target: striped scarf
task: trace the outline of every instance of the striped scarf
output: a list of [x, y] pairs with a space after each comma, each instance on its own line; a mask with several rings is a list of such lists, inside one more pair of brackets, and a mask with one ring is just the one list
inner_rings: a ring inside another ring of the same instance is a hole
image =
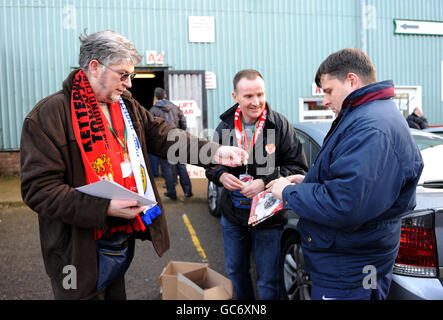
[[[133, 174], [127, 177], [123, 177], [122, 167], [122, 163], [129, 161], [129, 153], [127, 152], [126, 129], [119, 102], [114, 103], [109, 106], [113, 127], [110, 126], [99, 105], [96, 97], [84, 72], [81, 69], [75, 76], [73, 82], [71, 100], [71, 115], [73, 128], [77, 143], [80, 149], [85, 169], [86, 183], [89, 184], [102, 180], [107, 180], [115, 182], [134, 192], [137, 192], [137, 184]], [[105, 232], [124, 232], [128, 233], [145, 231], [146, 228], [139, 214], [135, 218], [131, 219], [125, 224], [111, 227], [106, 230], [95, 229], [95, 239], [100, 239]]]

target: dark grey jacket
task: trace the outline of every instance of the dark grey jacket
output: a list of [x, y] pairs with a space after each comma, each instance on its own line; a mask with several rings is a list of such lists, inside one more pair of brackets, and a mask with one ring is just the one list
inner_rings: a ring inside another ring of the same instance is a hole
[[179, 107], [174, 104], [170, 101], [165, 99], [162, 99], [155, 104], [150, 110], [150, 112], [153, 116], [158, 117], [165, 119], [169, 126], [175, 127], [186, 131], [187, 124], [186, 123], [186, 119]]

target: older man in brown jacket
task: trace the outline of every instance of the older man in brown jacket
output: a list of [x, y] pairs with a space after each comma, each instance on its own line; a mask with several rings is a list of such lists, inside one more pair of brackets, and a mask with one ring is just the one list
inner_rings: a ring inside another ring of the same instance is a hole
[[[131, 81], [134, 76], [134, 66], [140, 62], [141, 57], [131, 42], [112, 30], [81, 36], [82, 43], [79, 61], [81, 69], [73, 71], [63, 83], [63, 89], [41, 100], [32, 110], [23, 123], [21, 142], [21, 184], [22, 196], [26, 204], [38, 214], [42, 253], [47, 273], [51, 279], [55, 299], [126, 299], [124, 274], [132, 259], [135, 239], [150, 239], [159, 257], [169, 248], [169, 239], [164, 210], [149, 166], [148, 152], [166, 159], [170, 147], [177, 143], [177, 139], [168, 139], [168, 135], [173, 128], [169, 127], [163, 119], [152, 117], [131, 95], [126, 89], [131, 87]], [[106, 176], [108, 180], [120, 181], [127, 189], [138, 191], [133, 177], [136, 170], [128, 164], [133, 160], [128, 151], [127, 130], [135, 131], [148, 175], [143, 176], [143, 182], [152, 185], [153, 193], [162, 213], [152, 219], [149, 224], [141, 223], [140, 216], [147, 209], [130, 200], [112, 200], [96, 197], [77, 191], [76, 188], [103, 178], [95, 175], [101, 170], [93, 167], [85, 155], [94, 148], [87, 143], [83, 143], [85, 137], [91, 138], [94, 131], [102, 133], [88, 142], [99, 144], [104, 155], [113, 148], [119, 152], [110, 152], [104, 164], [119, 163]], [[103, 288], [99, 289], [97, 283], [102, 264], [97, 249], [97, 239], [106, 240], [112, 230], [120, 230], [114, 234], [124, 234], [126, 238], [124, 250], [130, 250], [126, 257], [125, 266], [120, 274]], [[176, 135], [185, 139], [184, 148], [189, 162], [191, 152], [190, 144], [210, 151], [211, 161], [199, 161], [198, 165], [209, 166], [212, 162], [236, 166], [245, 160], [245, 155], [236, 149], [226, 149], [206, 140], [201, 140], [184, 132], [177, 131]], [[75, 99], [83, 101], [85, 106], [95, 106], [94, 112], [85, 113], [90, 122], [81, 122]], [[75, 270], [75, 283], [66, 283], [66, 277], [71, 270]], [[124, 125], [124, 106], [130, 116], [131, 128]]]

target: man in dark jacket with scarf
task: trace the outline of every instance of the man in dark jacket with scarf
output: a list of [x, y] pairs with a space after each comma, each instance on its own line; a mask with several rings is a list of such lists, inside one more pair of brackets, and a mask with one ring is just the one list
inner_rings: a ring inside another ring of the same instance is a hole
[[[208, 166], [212, 163], [220, 163], [231, 166], [241, 165], [241, 157], [248, 158], [242, 149], [227, 149], [211, 142], [199, 139], [167, 125], [163, 119], [155, 118], [134, 99], [126, 89], [131, 87], [134, 76], [134, 66], [141, 61], [141, 57], [130, 40], [115, 32], [108, 30], [82, 36], [79, 59], [80, 68], [71, 72], [64, 82], [61, 90], [41, 100], [30, 112], [24, 120], [21, 139], [21, 191], [24, 202], [38, 214], [41, 246], [46, 271], [50, 277], [55, 299], [126, 299], [124, 275], [133, 257], [135, 239], [150, 239], [159, 257], [169, 248], [169, 237], [163, 207], [149, 167], [148, 152], [163, 158], [167, 157], [168, 149], [177, 143], [177, 138], [185, 142], [180, 152], [186, 152], [187, 159], [204, 147], [206, 151], [210, 150], [211, 156], [198, 158], [200, 165]], [[102, 180], [112, 181], [127, 189], [156, 200], [157, 204], [146, 207], [139, 206], [138, 201], [100, 198], [80, 192], [75, 188]], [[195, 150], [191, 150], [191, 145], [199, 146]]]
[[410, 128], [419, 129], [419, 130], [424, 129], [428, 127], [428, 122], [426, 118], [424, 117], [422, 108], [416, 107], [413, 111], [407, 118], [407, 122]]
[[252, 197], [264, 190], [265, 184], [278, 177], [304, 173], [307, 169], [306, 159], [294, 129], [282, 115], [272, 110], [266, 101], [264, 80], [261, 74], [255, 70], [246, 69], [238, 72], [234, 78], [234, 91], [232, 95], [236, 104], [220, 116], [221, 121], [216, 130], [215, 141], [225, 145], [238, 146], [249, 152], [249, 160], [247, 165], [236, 168], [221, 166], [206, 171], [207, 177], [219, 186], [224, 186], [220, 203], [222, 215], [221, 221], [226, 269], [228, 275], [233, 282], [236, 298], [241, 300], [254, 299], [254, 295], [250, 272], [250, 255], [253, 248], [258, 277], [257, 282], [259, 299], [280, 299], [280, 236], [287, 219], [283, 211], [253, 227], [248, 225]]
[[367, 55], [356, 49], [344, 49], [330, 55], [319, 67], [315, 80], [325, 93], [323, 103], [335, 112], [336, 116], [313, 166], [304, 179], [300, 176], [278, 179], [267, 186], [275, 196], [283, 199], [284, 207], [291, 208], [300, 218], [297, 228], [301, 238], [305, 267], [312, 280], [312, 299], [385, 299], [389, 290], [393, 266], [399, 247], [401, 227], [401, 217], [415, 207], [415, 190], [424, 165], [419, 150], [410, 133], [407, 123], [391, 98], [395, 95], [393, 81], [376, 82], [376, 70]]
[[[166, 94], [164, 88], [157, 87], [154, 91], [154, 95], [153, 106], [150, 110], [150, 112], [153, 116], [165, 119], [169, 126], [178, 128], [182, 130], [186, 130], [187, 126], [185, 117], [179, 107], [166, 99]], [[166, 159], [161, 159], [160, 163], [162, 175], [165, 180], [167, 191], [165, 195], [173, 200], [177, 200], [175, 184], [177, 172], [180, 178], [180, 181], [185, 197], [192, 197], [192, 185], [185, 165], [181, 163], [172, 164]]]

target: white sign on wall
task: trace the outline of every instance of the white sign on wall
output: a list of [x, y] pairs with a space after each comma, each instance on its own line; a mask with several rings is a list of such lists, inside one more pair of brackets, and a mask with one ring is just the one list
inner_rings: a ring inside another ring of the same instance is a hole
[[197, 119], [197, 117], [199, 117], [202, 115], [197, 103], [195, 100], [173, 100], [175, 101], [171, 101], [178, 106], [183, 113], [186, 118], [188, 128], [196, 128], [198, 124]]
[[205, 85], [206, 89], [216, 89], [216, 75], [212, 72], [206, 71], [205, 74]]
[[443, 21], [432, 21], [410, 20], [404, 20], [394, 19], [394, 27], [395, 25], [394, 34], [421, 35], [426, 35], [443, 36]]
[[215, 20], [214, 16], [188, 16], [188, 36], [189, 42], [206, 43], [215, 43]]

